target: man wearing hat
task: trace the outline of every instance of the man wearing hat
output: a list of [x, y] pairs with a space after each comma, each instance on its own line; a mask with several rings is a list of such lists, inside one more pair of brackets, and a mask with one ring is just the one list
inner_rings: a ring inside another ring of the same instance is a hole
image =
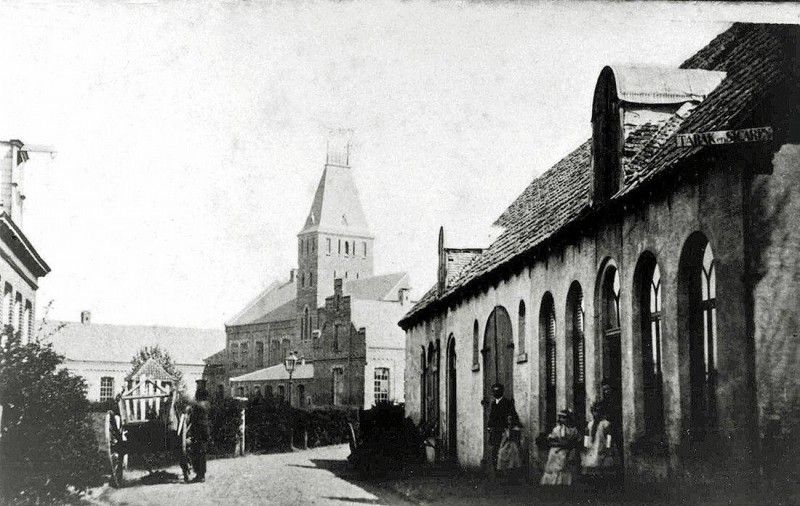
[[496, 467], [498, 451], [504, 430], [509, 426], [509, 416], [513, 425], [519, 424], [519, 418], [515, 408], [513, 400], [504, 397], [504, 386], [498, 383], [491, 386], [493, 399], [491, 401], [488, 422], [488, 426], [491, 461], [491, 475], [494, 476], [494, 471]]
[[206, 389], [206, 380], [202, 379], [196, 381], [195, 402], [191, 405], [189, 415], [188, 436], [190, 440], [188, 453], [192, 463], [196, 476], [192, 481], [193, 483], [204, 482], [206, 471], [206, 456], [208, 445], [210, 438], [210, 431], [209, 414], [210, 410], [209, 395]]

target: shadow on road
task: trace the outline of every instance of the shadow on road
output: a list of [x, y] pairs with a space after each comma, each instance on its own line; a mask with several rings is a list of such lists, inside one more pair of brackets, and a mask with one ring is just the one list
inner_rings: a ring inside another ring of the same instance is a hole
[[[366, 480], [359, 479], [356, 471], [347, 460], [339, 459], [309, 459], [316, 469], [328, 471], [338, 478], [348, 482], [379, 498], [377, 499], [358, 499], [343, 497], [327, 497], [328, 499], [346, 501], [365, 504], [416, 504], [416, 502], [395, 491]], [[294, 465], [297, 467], [312, 467], [310, 466]]]
[[378, 505], [383, 503], [380, 499], [371, 499], [359, 498], [343, 497], [323, 496], [323, 498], [327, 499], [340, 501], [345, 502], [365, 504], [373, 504]]

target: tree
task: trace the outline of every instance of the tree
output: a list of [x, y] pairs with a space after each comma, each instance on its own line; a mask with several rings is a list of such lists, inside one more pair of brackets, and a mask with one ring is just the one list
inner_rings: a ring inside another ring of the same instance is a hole
[[185, 396], [186, 386], [183, 381], [183, 375], [174, 363], [168, 351], [164, 350], [157, 344], [154, 345], [142, 347], [132, 359], [131, 362], [132, 365], [131, 374], [150, 358], [155, 359], [164, 369], [164, 370], [175, 378], [175, 382], [174, 387], [181, 397]]
[[63, 358], [54, 351], [51, 345], [36, 339], [23, 345], [20, 333], [15, 333], [12, 326], [5, 326], [0, 334], [0, 403], [4, 407], [0, 427], [0, 501], [14, 499], [37, 503], [57, 500], [73, 492], [101, 484], [105, 465], [92, 427], [85, 380], [63, 368]]

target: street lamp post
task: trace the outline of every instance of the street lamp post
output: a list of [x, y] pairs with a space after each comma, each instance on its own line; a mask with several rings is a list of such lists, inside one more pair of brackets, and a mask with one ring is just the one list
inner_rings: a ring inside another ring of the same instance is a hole
[[292, 400], [292, 377], [298, 362], [300, 360], [297, 355], [297, 351], [294, 351], [286, 357], [284, 361], [284, 365], [287, 372], [289, 376], [288, 383], [288, 397], [289, 405], [291, 408]]

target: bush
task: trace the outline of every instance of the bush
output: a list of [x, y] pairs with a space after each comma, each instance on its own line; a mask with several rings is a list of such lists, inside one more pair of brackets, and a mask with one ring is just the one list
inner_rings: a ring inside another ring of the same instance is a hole
[[214, 398], [211, 403], [211, 407], [209, 415], [209, 420], [211, 427], [212, 448], [210, 449], [212, 453], [219, 454], [227, 454], [234, 453], [238, 440], [238, 436], [240, 424], [240, 413], [243, 406], [241, 402], [231, 398]]
[[0, 347], [0, 396], [3, 406], [0, 446], [0, 493], [5, 500], [28, 500], [32, 502], [49, 502], [62, 499], [74, 491], [102, 484], [106, 460], [99, 450], [92, 427], [89, 403], [86, 398], [87, 387], [84, 379], [60, 367], [64, 358], [54, 352], [49, 344], [34, 342], [24, 345], [10, 327], [6, 327]]
[[292, 442], [295, 447], [303, 447], [307, 435], [309, 447], [322, 446], [348, 442], [349, 422], [358, 427], [357, 410], [350, 408], [324, 408], [305, 410], [290, 407], [284, 400], [274, 397], [256, 397], [244, 402], [236, 399], [226, 398], [213, 399], [210, 418], [212, 427], [213, 452], [219, 454], [230, 454], [235, 451], [240, 423], [240, 415], [242, 407], [246, 407], [246, 422], [245, 437], [247, 450], [254, 452], [283, 451], [290, 449]]

